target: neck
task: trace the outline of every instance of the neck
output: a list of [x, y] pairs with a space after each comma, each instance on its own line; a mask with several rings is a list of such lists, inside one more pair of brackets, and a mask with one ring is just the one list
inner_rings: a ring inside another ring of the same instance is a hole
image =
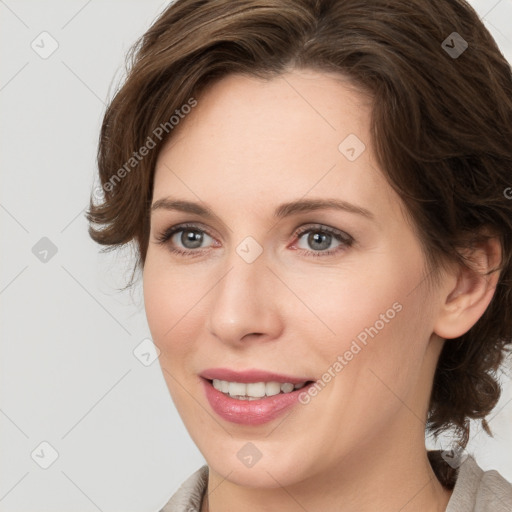
[[[304, 480], [286, 487], [279, 486], [272, 488], [251, 488], [237, 485], [210, 468], [208, 481], [209, 499], [203, 501], [201, 512], [223, 512], [229, 510], [243, 510], [247, 512], [275, 511], [292, 512], [299, 510], [321, 510], [325, 512], [394, 512], [411, 512], [419, 510], [423, 512], [445, 512], [452, 491], [445, 489], [437, 479], [429, 463], [425, 447], [423, 434], [419, 444], [405, 446], [379, 436], [362, 451], [349, 455], [337, 466], [311, 476]], [[401, 453], [396, 450], [396, 446], [402, 446]]]

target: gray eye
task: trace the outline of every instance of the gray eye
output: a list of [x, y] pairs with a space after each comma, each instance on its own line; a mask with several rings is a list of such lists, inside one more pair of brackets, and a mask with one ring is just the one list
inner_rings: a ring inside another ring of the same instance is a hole
[[[299, 240], [299, 246], [300, 248], [309, 250], [312, 249], [316, 251], [322, 251], [331, 248], [330, 246], [334, 239], [334, 236], [328, 233], [325, 233], [320, 230], [312, 230], [302, 234]], [[307, 236], [306, 240], [308, 247], [301, 247], [300, 242], [305, 236], [306, 234]]]
[[186, 228], [179, 231], [174, 234], [172, 238], [177, 237], [181, 245], [186, 249], [195, 249], [200, 248], [202, 243], [206, 237], [212, 239], [207, 234], [200, 230], [190, 228]]

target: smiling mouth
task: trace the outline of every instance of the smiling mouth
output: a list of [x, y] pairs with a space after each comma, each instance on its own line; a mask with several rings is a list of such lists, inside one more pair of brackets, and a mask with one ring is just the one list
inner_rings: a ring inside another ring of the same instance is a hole
[[225, 369], [219, 370], [206, 370], [200, 377], [207, 401], [214, 412], [223, 419], [232, 423], [249, 426], [262, 425], [274, 420], [299, 403], [301, 394], [306, 393], [315, 381], [277, 374], [265, 371], [251, 370], [243, 372], [237, 372]]
[[246, 383], [235, 382], [217, 379], [208, 380], [216, 390], [233, 399], [250, 401], [255, 400], [259, 400], [281, 394], [288, 394], [301, 389], [314, 381], [306, 381], [299, 383], [283, 383], [275, 381]]

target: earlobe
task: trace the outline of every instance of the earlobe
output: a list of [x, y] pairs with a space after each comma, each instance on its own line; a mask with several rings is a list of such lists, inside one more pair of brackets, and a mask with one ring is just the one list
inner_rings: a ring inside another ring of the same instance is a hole
[[484, 313], [491, 301], [494, 294], [499, 277], [499, 271], [490, 272], [499, 265], [501, 257], [501, 246], [498, 238], [488, 238], [473, 249], [465, 251], [465, 255], [472, 264], [472, 269], [459, 267], [454, 286], [453, 274], [447, 281], [447, 286], [444, 292], [443, 302], [433, 331], [439, 336], [445, 339], [452, 339], [463, 335], [475, 324]]

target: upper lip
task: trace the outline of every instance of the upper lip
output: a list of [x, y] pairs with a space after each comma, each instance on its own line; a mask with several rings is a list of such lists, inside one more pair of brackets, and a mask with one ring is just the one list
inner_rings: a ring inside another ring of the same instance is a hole
[[256, 369], [251, 369], [242, 371], [238, 371], [225, 368], [212, 368], [202, 371], [199, 375], [208, 380], [217, 379], [232, 382], [244, 383], [267, 382], [273, 382], [297, 384], [314, 380], [307, 377], [299, 377], [287, 375]]

